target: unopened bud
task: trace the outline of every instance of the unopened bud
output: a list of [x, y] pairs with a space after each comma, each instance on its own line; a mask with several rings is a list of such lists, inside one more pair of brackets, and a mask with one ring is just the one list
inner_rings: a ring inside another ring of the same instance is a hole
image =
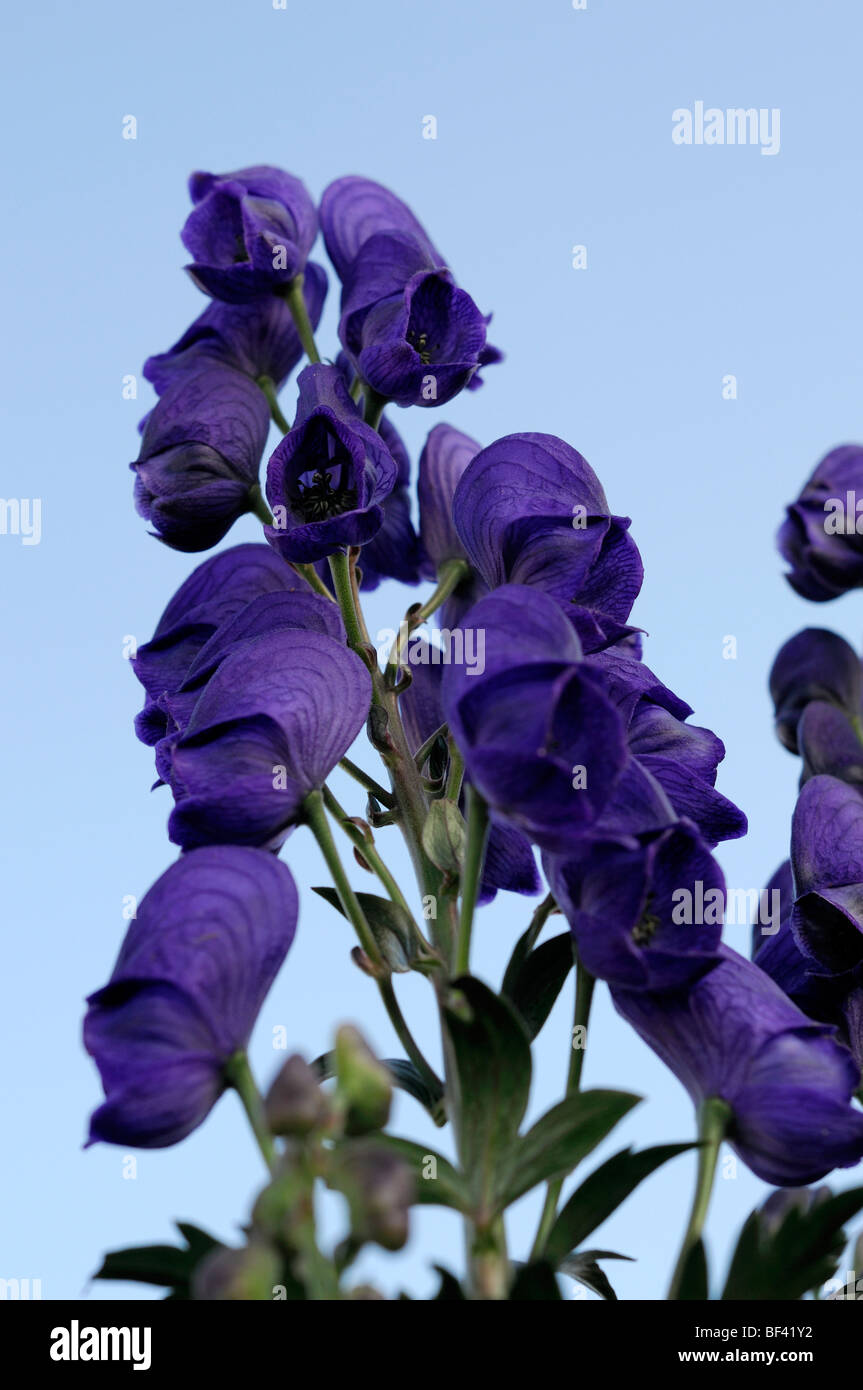
[[392, 1095], [392, 1086], [389, 1073], [374, 1056], [357, 1029], [345, 1024], [337, 1032], [335, 1043], [335, 1067], [338, 1085], [338, 1093], [345, 1105], [346, 1111], [345, 1129], [347, 1134], [357, 1135], [383, 1128], [388, 1120]]
[[312, 1069], [299, 1054], [294, 1054], [286, 1060], [274, 1079], [265, 1099], [265, 1113], [270, 1132], [276, 1135], [304, 1135], [326, 1124], [329, 1113], [328, 1102]]

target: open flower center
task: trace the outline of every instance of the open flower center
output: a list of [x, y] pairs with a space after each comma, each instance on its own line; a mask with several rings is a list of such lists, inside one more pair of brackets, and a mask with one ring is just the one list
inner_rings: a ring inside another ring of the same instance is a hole
[[348, 464], [344, 462], [336, 469], [319, 469], [312, 474], [298, 480], [291, 507], [307, 522], [317, 522], [355, 509], [357, 501], [357, 490], [349, 486]]
[[648, 898], [642, 917], [633, 929], [631, 934], [633, 942], [638, 946], [648, 945], [653, 938], [660, 925], [660, 918], [650, 910], [650, 898]]

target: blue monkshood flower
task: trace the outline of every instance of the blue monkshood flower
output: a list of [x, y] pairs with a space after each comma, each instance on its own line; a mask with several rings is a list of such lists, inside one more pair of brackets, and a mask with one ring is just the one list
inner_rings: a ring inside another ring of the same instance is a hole
[[858, 789], [830, 776], [822, 775], [807, 781], [800, 792], [792, 820], [791, 865], [796, 896], [791, 919], [793, 933], [801, 949], [825, 975], [845, 975], [863, 964], [863, 797]]
[[602, 674], [584, 661], [578, 635], [552, 597], [521, 585], [505, 585], [484, 597], [468, 612], [458, 633], [466, 655], [469, 643], [482, 651], [482, 662], [459, 660], [457, 648], [444, 668], [443, 703], [446, 720], [465, 761], [466, 776], [495, 812], [544, 850], [563, 853], [575, 838], [583, 836], [603, 811], [627, 762], [626, 734], [620, 716], [605, 691]]
[[599, 650], [629, 632], [627, 620], [642, 583], [643, 570], [638, 550], [628, 533], [629, 519], [613, 516], [598, 478], [582, 456], [560, 439], [546, 434], [516, 434], [504, 437], [481, 451], [468, 465], [456, 487], [452, 513], [464, 550], [476, 572], [491, 590], [510, 581], [549, 593], [569, 616], [587, 653]]
[[135, 722], [136, 733], [144, 744], [155, 745], [168, 733], [169, 721], [164, 701], [179, 691], [198, 653], [222, 624], [230, 620], [252, 600], [263, 595], [288, 591], [310, 593], [308, 584], [267, 545], [251, 543], [233, 547], [207, 559], [196, 568], [171, 599], [159, 621], [151, 641], [139, 647], [131, 662], [135, 674], [146, 690], [145, 703]]
[[[802, 783], [820, 774], [828, 774], [858, 787], [863, 787], [863, 743], [855, 725], [841, 709], [824, 701], [813, 701], [806, 706], [798, 725], [799, 751], [803, 760]], [[858, 718], [855, 723], [860, 727]]]
[[[605, 685], [625, 725], [629, 750], [642, 773], [647, 773], [660, 786], [678, 815], [694, 822], [707, 845], [746, 834], [747, 820], [742, 811], [714, 788], [719, 764], [725, 756], [724, 744], [711, 730], [684, 722], [693, 709], [672, 693], [638, 658], [631, 645], [621, 643], [588, 657], [588, 664], [603, 675]], [[624, 803], [622, 810], [624, 829], [630, 822], [630, 811]]]
[[[417, 584], [420, 577], [420, 543], [411, 519], [410, 458], [403, 440], [387, 416], [382, 416], [377, 430], [397, 466], [396, 483], [382, 503], [383, 521], [380, 529], [363, 548], [360, 563], [360, 587], [364, 592], [376, 589], [383, 578], [392, 578], [404, 584]], [[355, 378], [346, 354], [340, 352], [335, 361], [349, 389]], [[325, 562], [319, 562], [319, 572], [325, 583], [329, 583], [329, 568]]]
[[863, 514], [863, 446], [852, 444], [836, 447], [820, 461], [796, 501], [787, 508], [786, 517], [778, 533], [777, 542], [781, 555], [792, 568], [785, 578], [802, 597], [818, 602], [827, 601], [863, 584], [863, 515], [858, 516], [858, 505]]
[[725, 895], [723, 874], [691, 823], [682, 820], [666, 830], [642, 835], [634, 848], [619, 842], [591, 840], [563, 856], [545, 856], [544, 867], [551, 891], [569, 923], [581, 961], [591, 974], [615, 986], [630, 989], [676, 989], [689, 985], [718, 963]]
[[863, 1157], [863, 1115], [850, 1103], [861, 1076], [850, 1051], [837, 1039], [834, 1028], [808, 1019], [759, 967], [722, 944], [720, 963], [685, 991], [611, 990], [615, 1007], [682, 1082], [696, 1105], [714, 1096], [726, 1101], [732, 1112], [728, 1137], [738, 1155], [758, 1177], [776, 1186], [798, 1186], [817, 1181], [837, 1167], [853, 1166]]
[[259, 386], [242, 372], [211, 359], [202, 360], [164, 393], [146, 419], [138, 458], [131, 466], [135, 473], [135, 499], [137, 511], [152, 524], [156, 536], [174, 549], [195, 553], [217, 544], [240, 516], [256, 507], [259, 495], [258, 472], [270, 425], [269, 403]]
[[[160, 396], [184, 375], [196, 369], [201, 361], [215, 360], [242, 372], [254, 379], [268, 377], [279, 390], [304, 354], [289, 306], [284, 299], [272, 296], [242, 306], [213, 300], [168, 351], [148, 358], [142, 371]], [[323, 268], [310, 262], [304, 274], [303, 294], [312, 327], [317, 328], [327, 291], [327, 276]]]
[[811, 702], [826, 702], [836, 706], [851, 719], [859, 721], [863, 707], [863, 670], [859, 656], [845, 639], [826, 629], [807, 628], [799, 632], [781, 647], [770, 670], [769, 687], [775, 710], [775, 728], [781, 743], [792, 752], [798, 753], [797, 729], [802, 713]]
[[377, 394], [402, 406], [443, 404], [464, 388], [479, 384], [478, 369], [502, 358], [500, 352], [486, 343], [487, 316], [482, 315], [469, 295], [457, 287], [444, 261], [409, 208], [385, 187], [359, 176], [337, 179], [324, 192], [319, 213], [327, 251], [343, 285], [339, 338], [362, 378]]
[[[792, 915], [794, 904], [794, 888], [790, 861], [785, 861], [772, 876], [766, 888], [766, 904], [770, 921], [765, 932], [763, 921], [755, 922], [752, 931], [752, 959], [808, 1017], [836, 1025], [843, 1040], [852, 1049], [859, 1066], [863, 1061], [863, 1031], [859, 1027], [849, 1031], [848, 1006], [856, 992], [853, 982], [844, 977], [837, 979], [825, 973], [815, 961], [801, 950], [792, 928]], [[779, 905], [778, 922], [772, 909], [777, 893]]]
[[183, 733], [172, 751], [170, 778], [176, 804], [168, 825], [171, 839], [186, 849], [209, 843], [235, 843], [276, 849], [303, 816], [304, 797], [322, 784], [362, 729], [370, 707], [371, 679], [363, 662], [345, 644], [319, 632], [283, 629], [240, 642], [220, 663], [202, 690]]
[[170, 781], [174, 747], [187, 727], [203, 688], [226, 657], [254, 639], [288, 629], [322, 633], [343, 644], [347, 640], [340, 609], [333, 601], [311, 591], [286, 590], [282, 592], [265, 594], [251, 600], [233, 617], [222, 622], [194, 659], [176, 693], [163, 696], [162, 704], [170, 720], [167, 735], [156, 745], [156, 768], [162, 782]]
[[285, 559], [294, 562], [318, 561], [347, 546], [367, 544], [382, 527], [384, 517], [382, 503], [396, 485], [398, 466], [379, 434], [364, 423], [336, 366], [311, 365], [300, 374], [298, 408], [294, 426], [278, 445], [268, 463], [266, 490], [275, 521], [264, 530], [268, 540]]
[[234, 1053], [245, 1049], [261, 1006], [291, 944], [297, 921], [297, 892], [288, 868], [274, 857], [254, 849], [224, 846], [195, 850], [172, 865], [146, 894], [128, 931], [109, 983], [89, 997], [83, 1039], [99, 1070], [107, 1099], [91, 1116], [89, 1140], [146, 1148], [164, 1147], [180, 1141], [202, 1123], [226, 1087], [225, 1067]]
[[[429, 433], [419, 461], [418, 494], [423, 576], [434, 580], [448, 560], [469, 559], [453, 519], [453, 499], [457, 485], [472, 459], [480, 452], [481, 446], [474, 440], [448, 424], [439, 424]], [[489, 587], [477, 572], [471, 569], [442, 606], [440, 612], [440, 622], [447, 630], [456, 627], [468, 609], [489, 591]]]
[[[410, 749], [414, 755], [444, 723], [442, 700], [442, 682], [443, 670], [441, 650], [414, 635], [409, 648], [418, 659], [410, 663], [411, 682], [399, 697], [399, 708]], [[486, 850], [479, 899], [483, 904], [492, 900], [499, 889], [532, 895], [540, 891], [540, 880], [530, 843], [521, 833], [493, 815]], [[440, 774], [447, 775], [448, 756]]]
[[182, 240], [194, 263], [186, 268], [198, 287], [211, 296], [232, 303], [242, 303], [283, 290], [303, 270], [318, 230], [315, 206], [303, 183], [290, 174], [271, 166], [257, 166], [219, 175], [198, 171], [189, 178], [189, 190], [194, 206], [182, 230]]

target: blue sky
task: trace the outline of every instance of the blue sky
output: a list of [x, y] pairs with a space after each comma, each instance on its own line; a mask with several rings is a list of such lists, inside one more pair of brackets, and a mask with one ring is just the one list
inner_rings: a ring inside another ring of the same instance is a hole
[[[300, 175], [317, 196], [334, 176], [360, 171], [393, 187], [413, 206], [481, 308], [494, 311], [493, 338], [508, 354], [483, 387], [435, 413], [396, 412], [415, 458], [428, 428], [443, 417], [485, 442], [516, 429], [559, 433], [598, 471], [615, 511], [631, 516], [647, 575], [634, 617], [648, 631], [647, 662], [727, 744], [719, 786], [750, 815], [751, 835], [719, 851], [730, 885], [758, 888], [786, 854], [797, 767], [773, 739], [765, 679], [777, 645], [804, 624], [830, 625], [858, 644], [862, 601], [855, 595], [816, 611], [786, 587], [772, 539], [784, 506], [827, 448], [860, 437], [860, 53], [863, 19], [853, 0], [817, 7], [793, 0], [609, 2], [458, 0], [272, 5], [272, 0], [152, 0], [145, 6], [47, 3], [5, 12], [2, 100], [6, 145], [6, 330], [0, 342], [6, 409], [2, 496], [42, 500], [41, 543], [0, 535], [4, 632], [2, 874], [6, 943], [2, 985], [7, 1140], [2, 1152], [2, 1276], [41, 1278], [45, 1297], [79, 1297], [104, 1248], [169, 1238], [171, 1217], [193, 1220], [230, 1239], [263, 1173], [232, 1096], [179, 1149], [139, 1154], [136, 1179], [124, 1178], [122, 1150], [80, 1147], [99, 1086], [79, 1041], [83, 997], [106, 979], [123, 933], [122, 897], [141, 894], [174, 858], [165, 834], [166, 792], [150, 794], [151, 757], [131, 733], [140, 694], [122, 651], [127, 635], [146, 641], [165, 603], [195, 562], [157, 544], [132, 509], [129, 464], [150, 393], [142, 379], [137, 401], [122, 399], [122, 378], [177, 337], [205, 302], [180, 270], [188, 172], [270, 162]], [[254, 1034], [253, 1065], [264, 1082], [276, 1068], [271, 1029], [284, 1023], [293, 1047], [311, 1056], [327, 1048], [338, 1021], [356, 1020], [384, 1054], [395, 1047], [372, 986], [353, 969], [341, 921], [308, 891], [324, 874], [306, 831], [284, 851], [302, 890], [301, 932]], [[614, 1015], [601, 990], [584, 1073], [588, 1085], [618, 1085], [647, 1096], [605, 1149], [691, 1137], [692, 1109], [680, 1086]], [[612, 1270], [621, 1297], [661, 1298], [685, 1219], [693, 1163], [685, 1157], [661, 1172], [599, 1231], [597, 1243], [637, 1258]], [[363, 1264], [386, 1290], [430, 1291], [432, 1260], [458, 1266], [462, 1237], [452, 1217], [422, 1210], [407, 1251]], [[781, 147], [674, 144], [671, 113], [695, 105], [780, 110]], [[494, 984], [531, 906], [510, 896], [480, 916], [475, 970]], [[742, 1168], [719, 1179], [708, 1234], [715, 1267], [763, 1187]], [[557, 1008], [538, 1049], [532, 1113], [558, 1098], [567, 1065], [568, 999]], [[372, 627], [392, 627], [412, 595], [387, 587], [369, 605]], [[523, 1251], [535, 1227], [536, 1201], [526, 1198], [510, 1220], [513, 1251]], [[402, 995], [428, 1036], [434, 1024], [422, 980], [408, 980]], [[417, 1106], [398, 1101], [395, 1129], [432, 1137]], [[319, 342], [333, 353], [337, 302], [331, 296]], [[246, 519], [228, 540], [254, 539], [255, 523]], [[137, 140], [121, 138], [125, 115], [137, 118]], [[437, 139], [422, 138], [426, 116], [437, 117]], [[722, 398], [726, 376], [737, 377], [737, 399]], [[586, 247], [586, 269], [572, 268], [575, 245]], [[722, 659], [726, 637], [737, 638], [737, 659]]]

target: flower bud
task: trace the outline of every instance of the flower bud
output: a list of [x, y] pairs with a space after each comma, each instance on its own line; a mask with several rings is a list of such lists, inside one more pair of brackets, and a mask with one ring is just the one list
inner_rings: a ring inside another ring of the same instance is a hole
[[357, 1029], [345, 1024], [337, 1032], [335, 1046], [335, 1065], [339, 1094], [346, 1106], [345, 1131], [353, 1136], [384, 1128], [389, 1116], [392, 1095], [392, 1087], [389, 1073], [374, 1056]]
[[312, 1069], [298, 1053], [288, 1058], [276, 1076], [265, 1098], [265, 1110], [268, 1126], [274, 1135], [304, 1135], [325, 1125], [331, 1110]]

